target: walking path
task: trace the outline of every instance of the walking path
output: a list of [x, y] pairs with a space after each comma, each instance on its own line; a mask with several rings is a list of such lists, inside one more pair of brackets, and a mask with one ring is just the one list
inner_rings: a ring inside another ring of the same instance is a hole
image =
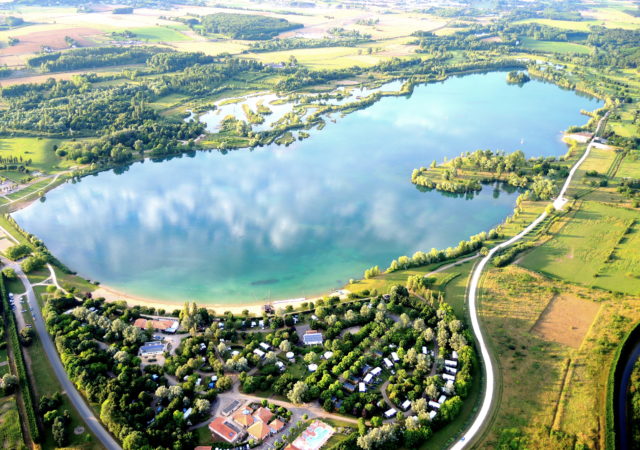
[[[484, 270], [491, 259], [496, 253], [520, 240], [529, 233], [548, 216], [546, 210], [528, 226], [518, 234], [507, 241], [491, 249], [475, 268], [472, 274], [468, 292], [468, 301], [473, 331], [477, 339], [485, 369], [486, 388], [481, 408], [472, 424], [459, 441], [452, 446], [451, 450], [461, 450], [469, 444], [482, 428], [489, 417], [494, 398], [495, 384], [495, 377], [493, 363], [479, 322], [477, 301], [479, 284]], [[588, 156], [594, 144], [593, 139], [587, 147], [583, 155], [576, 163], [571, 170], [557, 198], [553, 203], [555, 210], [561, 210], [568, 201], [564, 196], [577, 170]], [[597, 136], [609, 115], [608, 111], [599, 122], [593, 138]]]

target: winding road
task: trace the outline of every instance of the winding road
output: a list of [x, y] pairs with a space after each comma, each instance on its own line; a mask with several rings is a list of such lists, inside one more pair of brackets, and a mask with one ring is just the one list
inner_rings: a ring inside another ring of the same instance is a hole
[[[492, 248], [489, 252], [478, 264], [474, 269], [472, 273], [468, 291], [468, 303], [473, 331], [477, 339], [485, 371], [486, 387], [481, 407], [474, 421], [461, 438], [450, 448], [454, 450], [460, 450], [471, 444], [474, 438], [478, 437], [491, 412], [491, 407], [494, 400], [495, 382], [495, 376], [494, 367], [478, 317], [478, 290], [483, 271], [491, 259], [496, 253], [520, 240], [546, 219], [549, 214], [545, 211], [523, 230], [512, 238]], [[568, 201], [565, 197], [566, 192], [577, 170], [589, 155], [594, 143], [592, 138], [581, 158], [573, 166], [559, 194], [553, 204], [555, 210], [562, 210]], [[607, 112], [599, 121], [594, 137], [598, 135], [610, 112]]]
[[[102, 425], [82, 396], [77, 390], [69, 378], [62, 364], [56, 349], [50, 336], [47, 331], [37, 299], [31, 283], [21, 268], [20, 264], [7, 259], [3, 257], [0, 257], [4, 267], [9, 267], [13, 268], [16, 274], [24, 286], [27, 300], [27, 306], [31, 307], [35, 328], [44, 350], [55, 374], [58, 379], [63, 390], [67, 395], [79, 414], [104, 447], [109, 450], [120, 450], [121, 448], [117, 442]], [[17, 242], [13, 236], [0, 226], [0, 230], [9, 238]], [[17, 303], [16, 310], [20, 307]]]

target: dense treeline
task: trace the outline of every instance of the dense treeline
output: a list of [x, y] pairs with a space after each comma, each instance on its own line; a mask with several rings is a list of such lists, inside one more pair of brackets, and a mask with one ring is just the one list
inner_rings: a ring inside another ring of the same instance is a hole
[[216, 60], [212, 57], [200, 52], [194, 53], [172, 52], [163, 52], [152, 55], [146, 62], [147, 65], [152, 68], [164, 72], [171, 72], [185, 69], [186, 68], [198, 64], [211, 64]]
[[272, 38], [283, 32], [303, 27], [303, 25], [290, 22], [284, 19], [257, 15], [224, 13], [219, 13], [205, 16], [201, 20], [201, 24], [204, 30], [209, 33], [223, 34], [234, 39], [257, 40], [263, 40]]
[[27, 61], [27, 65], [32, 68], [40, 70], [44, 72], [52, 72], [93, 68], [118, 65], [133, 64], [140, 64], [144, 63], [155, 54], [161, 52], [166, 52], [166, 50], [155, 47], [99, 47], [97, 48], [84, 48], [61, 52], [50, 53], [33, 57]]
[[402, 256], [397, 259], [392, 261], [389, 267], [386, 271], [388, 273], [426, 265], [454, 259], [463, 256], [481, 248], [486, 240], [492, 240], [498, 238], [500, 234], [493, 229], [488, 232], [482, 232], [476, 235], [470, 237], [469, 241], [462, 241], [455, 247], [450, 247], [445, 250], [432, 249], [427, 253], [420, 251], [416, 252], [412, 257]]
[[249, 49], [243, 51], [243, 53], [254, 53], [280, 51], [287, 50], [307, 48], [320, 48], [344, 46], [349, 47], [353, 47], [371, 40], [363, 37], [339, 37], [337, 38], [326, 38], [316, 39], [298, 38], [274, 39], [266, 41], [262, 41], [250, 44]]
[[629, 441], [631, 450], [640, 450], [640, 361], [637, 361], [634, 366], [629, 383], [629, 403], [627, 404], [631, 438]]

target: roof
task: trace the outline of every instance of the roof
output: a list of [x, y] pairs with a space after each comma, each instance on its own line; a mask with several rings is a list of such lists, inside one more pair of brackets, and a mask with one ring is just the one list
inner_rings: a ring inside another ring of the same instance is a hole
[[161, 353], [164, 352], [165, 346], [163, 343], [149, 342], [140, 347], [139, 352], [141, 354], [157, 353]]
[[277, 419], [274, 419], [269, 425], [270, 428], [276, 432], [278, 432], [284, 428], [285, 424], [281, 420]]
[[288, 445], [283, 449], [286, 450], [300, 450], [292, 444], [290, 444]]
[[171, 320], [161, 319], [159, 320], [153, 319], [137, 318], [133, 325], [139, 328], [143, 329], [147, 328], [148, 323], [151, 323], [151, 325], [154, 329], [172, 332], [176, 331], [179, 325], [178, 320]]
[[209, 429], [224, 439], [228, 442], [233, 442], [238, 438], [238, 433], [228, 425], [223, 417], [216, 417], [209, 425]]
[[264, 423], [260, 422], [257, 422], [247, 429], [247, 432], [254, 438], [258, 440], [262, 440], [269, 436], [271, 432], [270, 428]]
[[254, 412], [253, 417], [258, 420], [266, 424], [267, 423], [273, 418], [273, 414], [269, 409], [264, 407], [260, 407]]
[[304, 344], [308, 345], [313, 344], [322, 344], [323, 340], [323, 337], [321, 333], [315, 330], [308, 330], [303, 336], [303, 340]]
[[233, 420], [240, 425], [244, 426], [242, 427], [247, 427], [253, 424], [255, 421], [253, 417], [247, 410], [243, 410], [238, 412], [232, 416]]
[[197, 446], [193, 449], [196, 450], [212, 450], [212, 446]]

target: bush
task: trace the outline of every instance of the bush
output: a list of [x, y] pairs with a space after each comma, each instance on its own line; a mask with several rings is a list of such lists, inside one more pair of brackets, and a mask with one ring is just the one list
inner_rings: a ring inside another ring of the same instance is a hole
[[5, 252], [6, 256], [10, 259], [15, 261], [21, 258], [30, 254], [32, 250], [28, 245], [24, 244], [18, 244], [8, 248]]

